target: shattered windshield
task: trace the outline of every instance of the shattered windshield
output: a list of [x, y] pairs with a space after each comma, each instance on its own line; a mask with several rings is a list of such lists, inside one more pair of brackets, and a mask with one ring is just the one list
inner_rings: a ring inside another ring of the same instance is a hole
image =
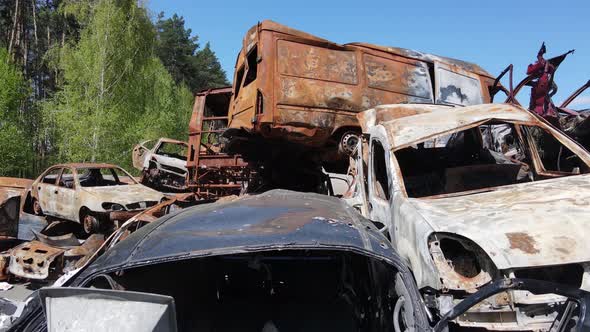
[[77, 169], [80, 185], [83, 187], [94, 187], [113, 186], [133, 184], [137, 184], [134, 178], [119, 168], [110, 168], [106, 167], [102, 168], [96, 167], [98, 168], [79, 168]]
[[[495, 187], [535, 181], [562, 176], [588, 173], [588, 166], [575, 154], [562, 144], [550, 133], [539, 127], [521, 125], [503, 122], [489, 122], [468, 129], [436, 137], [394, 152], [402, 174], [407, 195], [416, 198], [483, 190]], [[532, 159], [538, 160], [539, 168], [535, 168]]]
[[181, 159], [186, 161], [187, 150], [187, 146], [183, 144], [165, 142], [161, 144], [156, 153], [164, 156], [174, 158]]

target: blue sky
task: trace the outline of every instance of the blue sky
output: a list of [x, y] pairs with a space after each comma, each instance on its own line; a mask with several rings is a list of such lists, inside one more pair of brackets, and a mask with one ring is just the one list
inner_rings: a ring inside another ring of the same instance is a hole
[[[245, 32], [258, 21], [269, 19], [338, 43], [361, 41], [382, 45], [403, 47], [461, 59], [477, 63], [494, 75], [498, 74], [510, 63], [515, 64], [515, 83], [523, 78], [528, 64], [534, 60], [542, 40], [547, 43], [548, 56], [558, 55], [570, 49], [577, 49], [561, 66], [556, 76], [559, 91], [554, 100], [559, 103], [572, 92], [590, 79], [590, 0], [549, 1], [545, 0], [498, 0], [494, 1], [468, 0], [414, 1], [345, 1], [297, 0], [293, 1], [277, 0], [240, 1], [148, 0], [148, 6], [154, 15], [163, 10], [167, 17], [175, 13], [184, 17], [188, 28], [198, 35], [201, 43], [210, 42], [230, 80], [233, 74], [233, 66]], [[590, 107], [590, 91], [586, 91], [573, 108]]]

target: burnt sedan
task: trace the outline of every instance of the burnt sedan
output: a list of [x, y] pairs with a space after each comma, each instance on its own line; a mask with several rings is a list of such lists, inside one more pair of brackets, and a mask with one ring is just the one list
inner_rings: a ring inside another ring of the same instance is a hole
[[[587, 292], [520, 280], [502, 280], [492, 283], [460, 304], [444, 317], [432, 317], [422, 302], [411, 274], [387, 240], [373, 225], [341, 200], [321, 195], [274, 190], [263, 194], [188, 208], [170, 214], [147, 224], [116, 244], [120, 234], [129, 232], [128, 222], [106, 242], [103, 254], [73, 275], [65, 278], [59, 284], [65, 286], [56, 290], [46, 289], [30, 298], [21, 316], [12, 327], [12, 331], [41, 331], [52, 328], [57, 320], [65, 326], [107, 326], [112, 330], [157, 330], [151, 324], [158, 324], [158, 330], [210, 331], [442, 331], [447, 327], [448, 321], [486, 297], [514, 288], [532, 287], [539, 291], [550, 291], [565, 295], [562, 313], [556, 324], [570, 325], [574, 316], [579, 327], [586, 323]], [[167, 328], [163, 329], [161, 320], [151, 318], [146, 321], [143, 309], [135, 304], [147, 301], [165, 309], [157, 311], [165, 318]], [[131, 301], [134, 305], [114, 311], [109, 307], [86, 304], [97, 299]], [[52, 306], [65, 302], [78, 303], [77, 315], [66, 315]]]
[[110, 164], [80, 163], [78, 164], [63, 164], [50, 167], [33, 182], [29, 199], [32, 200], [33, 212], [38, 215], [47, 215], [81, 223], [88, 234], [95, 233], [110, 227], [119, 222], [124, 221], [141, 211], [157, 204], [164, 198], [163, 194], [140, 184], [131, 175], [121, 168]]

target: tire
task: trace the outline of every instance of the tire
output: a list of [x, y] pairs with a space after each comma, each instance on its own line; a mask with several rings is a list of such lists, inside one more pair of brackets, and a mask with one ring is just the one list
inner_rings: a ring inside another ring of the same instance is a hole
[[38, 216], [44, 216], [44, 215], [43, 211], [40, 205], [38, 200], [35, 198], [33, 198], [32, 201], [32, 209], [34, 214]]
[[87, 235], [90, 235], [98, 232], [100, 227], [100, 223], [99, 223], [98, 219], [89, 212], [87, 212], [82, 216], [81, 221], [84, 231]]
[[412, 332], [416, 331], [416, 321], [414, 315], [414, 311], [415, 309], [410, 295], [400, 275], [396, 275], [395, 291], [398, 297], [394, 305], [393, 321], [394, 325], [394, 332]]

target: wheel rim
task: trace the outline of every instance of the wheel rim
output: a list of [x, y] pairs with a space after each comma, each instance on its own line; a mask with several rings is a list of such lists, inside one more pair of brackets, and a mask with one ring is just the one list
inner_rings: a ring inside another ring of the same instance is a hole
[[400, 296], [397, 301], [394, 308], [394, 321], [393, 319], [394, 326], [394, 330], [397, 332], [401, 332], [406, 331], [408, 330], [406, 321], [405, 320], [405, 307], [404, 309], [405, 298], [402, 296]]
[[93, 216], [89, 215], [85, 215], [83, 221], [83, 227], [85, 232], [89, 234], [93, 232], [95, 228], [96, 219]]
[[42, 212], [42, 210], [38, 201], [36, 200], [34, 200], [33, 203], [33, 212], [38, 215], [40, 215]]

